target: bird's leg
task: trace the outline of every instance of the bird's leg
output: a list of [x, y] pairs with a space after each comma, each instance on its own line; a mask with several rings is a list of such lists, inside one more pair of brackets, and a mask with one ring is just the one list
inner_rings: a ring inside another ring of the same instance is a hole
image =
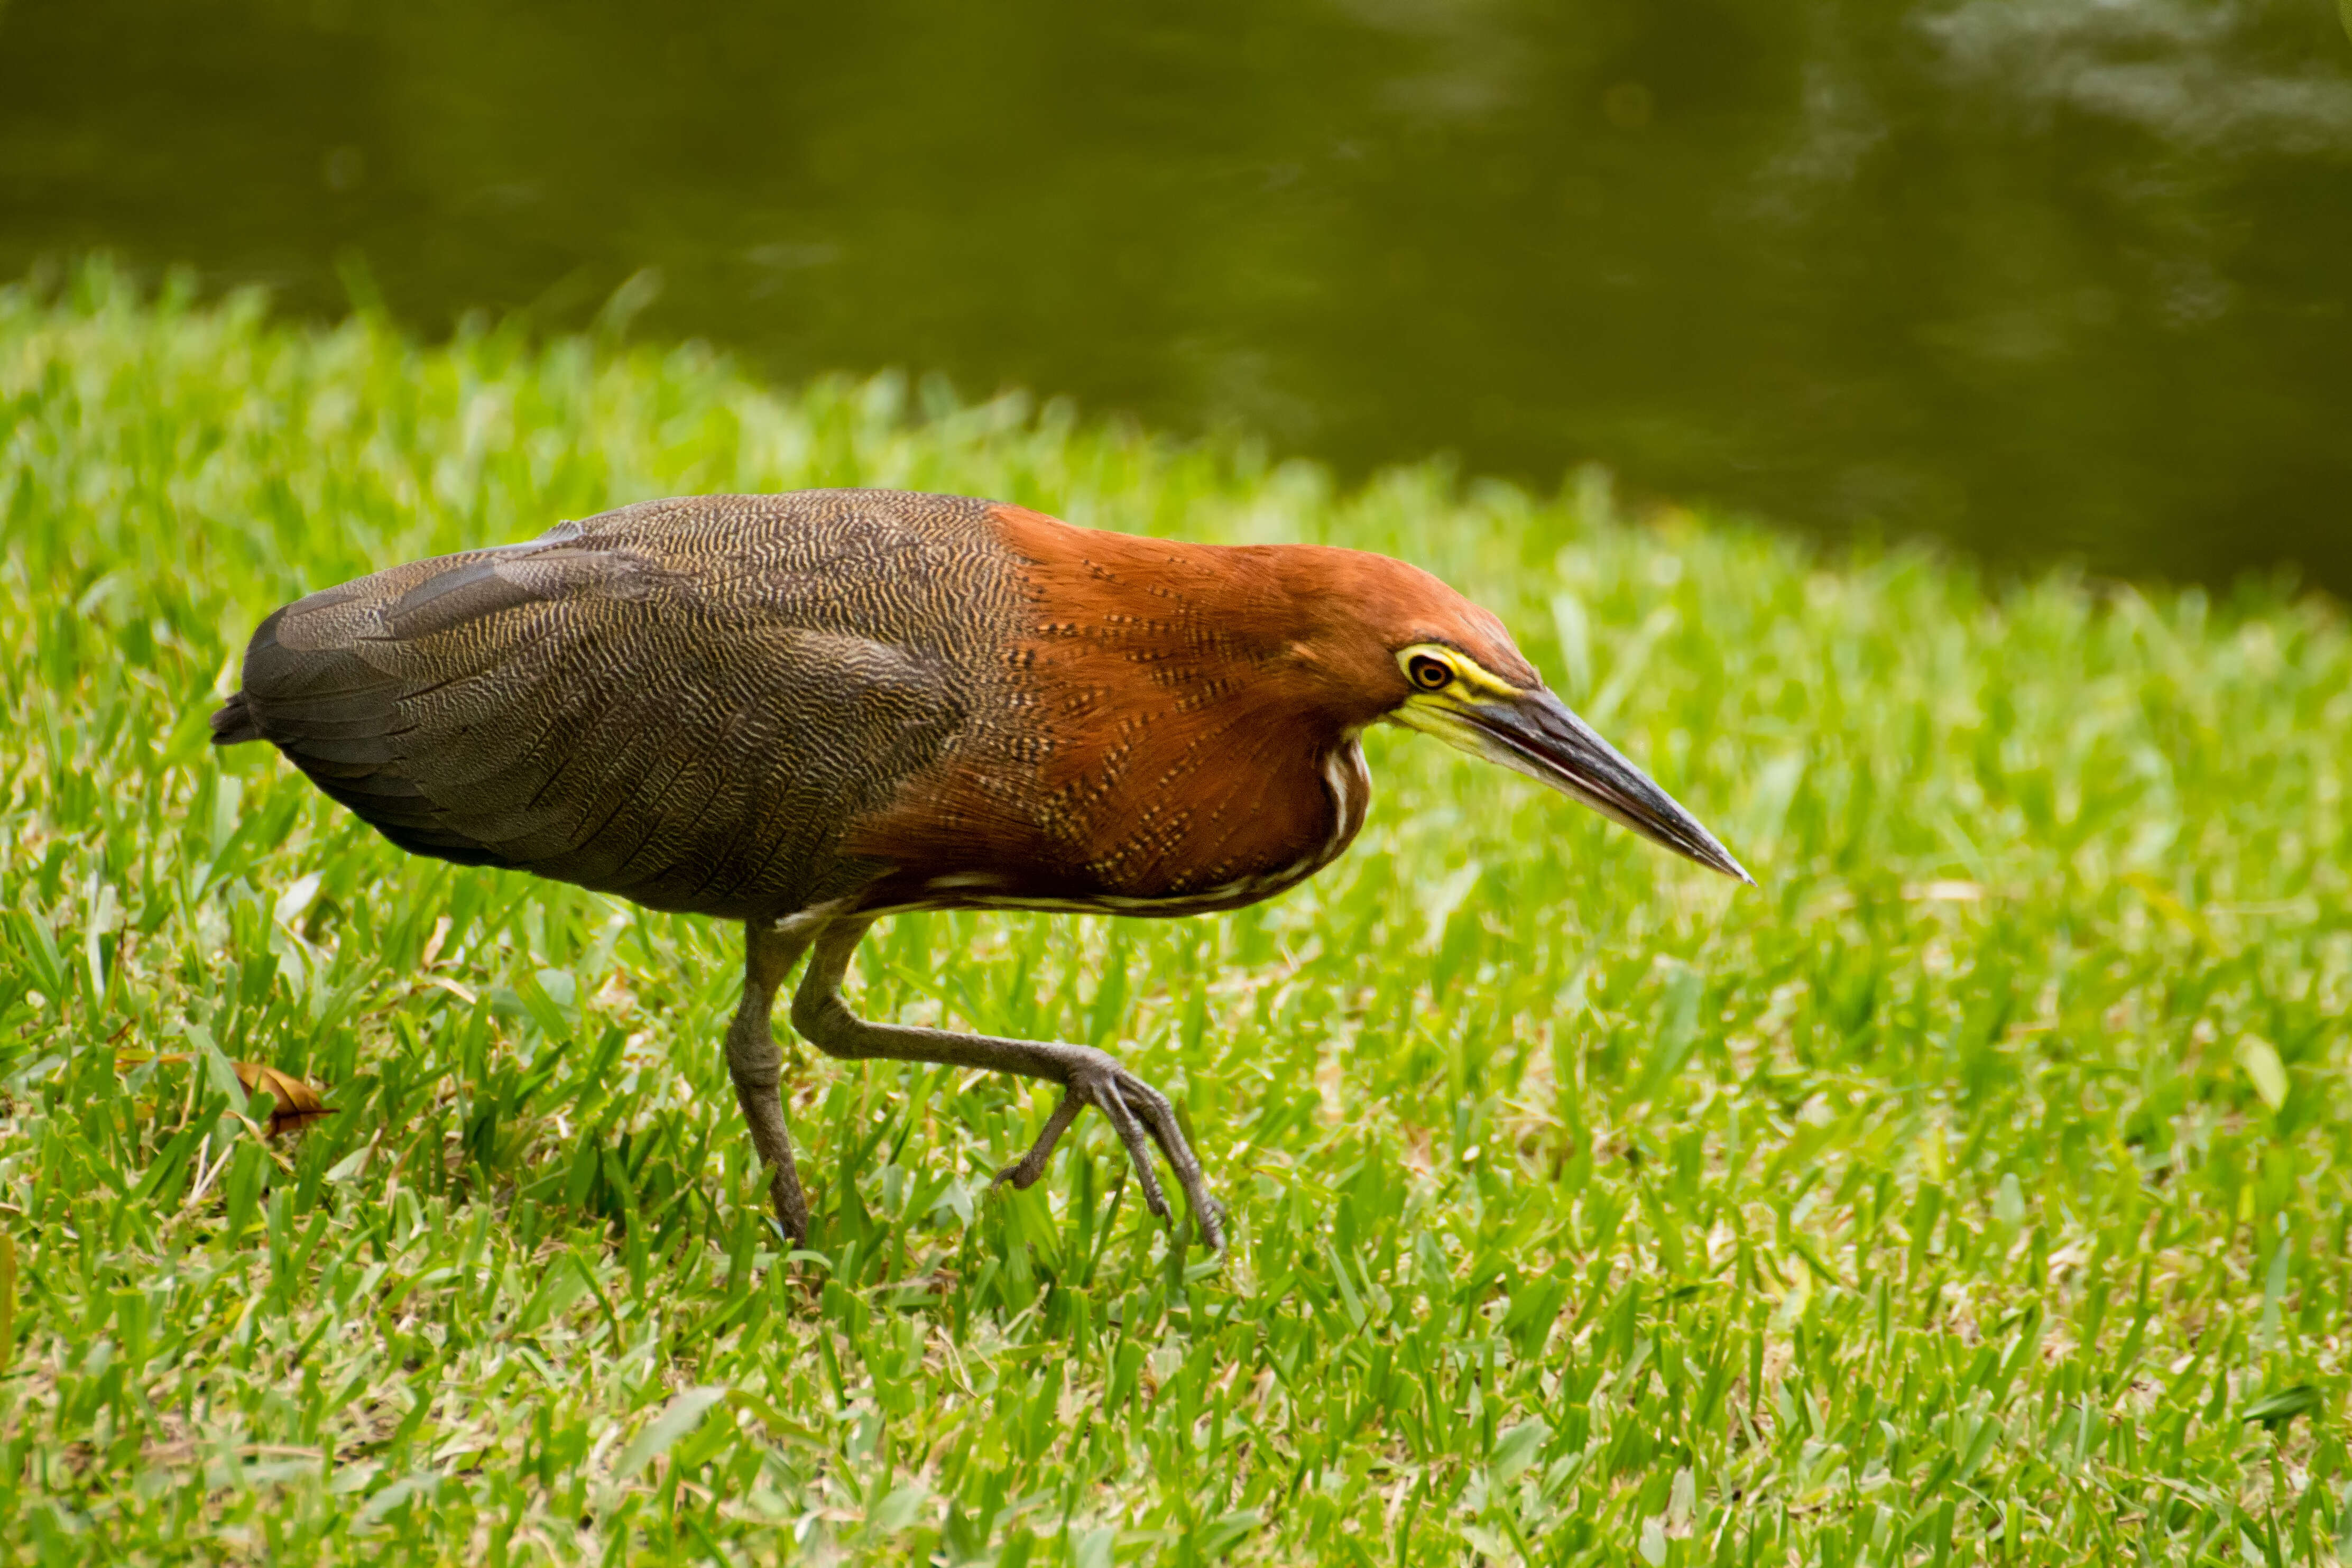
[[1136, 1167], [1148, 1205], [1164, 1221], [1171, 1214], [1150, 1159], [1154, 1142], [1169, 1160], [1209, 1248], [1222, 1248], [1221, 1208], [1209, 1194], [1202, 1172], [1166, 1097], [1097, 1048], [1064, 1044], [1037, 1042], [863, 1021], [851, 1014], [838, 991], [851, 956], [870, 921], [845, 919], [824, 928], [793, 1001], [791, 1022], [803, 1037], [835, 1058], [897, 1059], [1009, 1072], [1061, 1083], [1066, 1091], [1036, 1143], [1024, 1158], [999, 1175], [1023, 1188], [1036, 1181], [1062, 1134], [1085, 1105], [1095, 1105], [1111, 1121]]
[[769, 1189], [778, 1222], [795, 1246], [806, 1240], [808, 1226], [807, 1206], [796, 1171], [780, 1092], [782, 1054], [772, 1034], [771, 1018], [776, 996], [792, 967], [810, 943], [811, 933], [804, 930], [784, 931], [766, 921], [748, 921], [743, 994], [725, 1040], [729, 1069], [758, 1153], [772, 1173]]

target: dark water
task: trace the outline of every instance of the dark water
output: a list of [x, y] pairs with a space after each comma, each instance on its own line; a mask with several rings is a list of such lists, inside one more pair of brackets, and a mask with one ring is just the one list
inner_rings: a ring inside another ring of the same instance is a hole
[[1543, 486], [1595, 458], [1649, 492], [1741, 504], [1805, 526], [1938, 532], [1997, 557], [2078, 553], [2098, 570], [2211, 577], [2285, 558], [2341, 590], [2352, 577], [2352, 54], [2329, 0], [1331, 0], [963, 6], [234, 0], [0, 0], [0, 272], [89, 247], [276, 287], [294, 310], [343, 309], [336, 258], [359, 253], [395, 311], [431, 331], [467, 307], [530, 307], [551, 325], [578, 323], [641, 268], [662, 279], [639, 331], [711, 336], [779, 375], [892, 365], [946, 370], [968, 394], [1014, 383], [1184, 430], [1232, 422], [1351, 471], [1436, 450]]

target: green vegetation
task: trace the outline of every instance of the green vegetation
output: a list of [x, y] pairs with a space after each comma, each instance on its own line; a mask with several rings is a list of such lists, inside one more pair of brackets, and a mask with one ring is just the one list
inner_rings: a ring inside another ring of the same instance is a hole
[[[709, 353], [478, 328], [428, 349], [366, 319], [324, 331], [134, 290], [97, 268], [56, 298], [0, 292], [0, 660], [7, 731], [0, 769], [0, 1538], [11, 1561], [877, 1561], [1761, 1563], [2315, 1562], [2348, 1554], [2346, 1303], [2352, 1299], [2351, 633], [2325, 602], [2038, 581], [2003, 587], [1924, 552], [1819, 553], [1758, 529], [1680, 514], [1622, 522], [1597, 482], [1544, 500], [1417, 467], [1344, 494], [1315, 469], [889, 381], [765, 391]], [[1419, 560], [1502, 612], [1570, 700], [1720, 832], [1764, 884], [1738, 890], [1531, 786], [1403, 732], [1369, 737], [1379, 798], [1358, 848], [1307, 889], [1234, 916], [1163, 923], [1022, 916], [900, 918], [860, 955], [869, 1014], [1113, 1044], [1185, 1104], [1234, 1220], [1231, 1259], [1172, 1257], [1094, 1117], [1031, 1194], [986, 1190], [1050, 1108], [1043, 1088], [802, 1056], [790, 1103], [819, 1216], [811, 1257], [780, 1259], [718, 1047], [737, 985], [737, 933], [559, 887], [402, 858], [261, 750], [213, 754], [204, 724], [257, 616], [312, 586], [653, 494], [841, 484], [985, 492], [1124, 530], [1344, 542]], [[272, 1142], [247, 1133], [232, 1059], [308, 1077], [338, 1113]]]

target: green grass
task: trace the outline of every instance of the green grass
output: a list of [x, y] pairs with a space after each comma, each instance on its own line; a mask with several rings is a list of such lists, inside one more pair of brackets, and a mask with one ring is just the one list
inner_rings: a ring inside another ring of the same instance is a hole
[[[310, 331], [83, 270], [58, 293], [0, 291], [0, 1539], [8, 1561], [1323, 1563], [2322, 1563], [2352, 1553], [2345, 1443], [2352, 1255], [2352, 636], [2336, 607], [2258, 588], [2223, 599], [2047, 577], [2008, 585], [1917, 551], [1824, 555], [1759, 529], [1680, 513], [1622, 521], [1595, 481], [1546, 499], [1414, 467], [1353, 491], [1237, 446], [1183, 446], [1010, 397], [973, 406], [893, 379], [765, 390], [711, 353], [476, 328], [429, 349], [373, 321]], [[718, 1045], [737, 987], [738, 933], [555, 886], [402, 858], [258, 748], [213, 753], [205, 723], [257, 616], [310, 587], [648, 495], [847, 483], [982, 492], [1125, 530], [1343, 542], [1423, 562], [1503, 614], [1567, 697], [1718, 831], [1764, 884], [1740, 891], [1522, 782], [1402, 732], [1369, 738], [1378, 798], [1360, 844], [1324, 877], [1267, 907], [1186, 922], [933, 915], [887, 922], [856, 972], [869, 1015], [1110, 1044], [1184, 1104], [1234, 1220], [1230, 1258], [1173, 1257], [1093, 1117], [1029, 1194], [985, 1188], [1050, 1109], [1045, 1089], [998, 1079], [796, 1057], [789, 1104], [817, 1214], [814, 1255], [780, 1260]], [[245, 1131], [227, 1059], [265, 1061], [321, 1085], [338, 1115], [267, 1143]]]

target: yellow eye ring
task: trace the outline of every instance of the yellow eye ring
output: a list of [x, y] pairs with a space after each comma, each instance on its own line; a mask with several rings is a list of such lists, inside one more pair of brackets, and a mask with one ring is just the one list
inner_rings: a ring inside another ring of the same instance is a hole
[[1412, 684], [1421, 690], [1433, 692], [1444, 689], [1454, 679], [1454, 671], [1444, 661], [1430, 655], [1416, 655], [1407, 661], [1407, 674]]

